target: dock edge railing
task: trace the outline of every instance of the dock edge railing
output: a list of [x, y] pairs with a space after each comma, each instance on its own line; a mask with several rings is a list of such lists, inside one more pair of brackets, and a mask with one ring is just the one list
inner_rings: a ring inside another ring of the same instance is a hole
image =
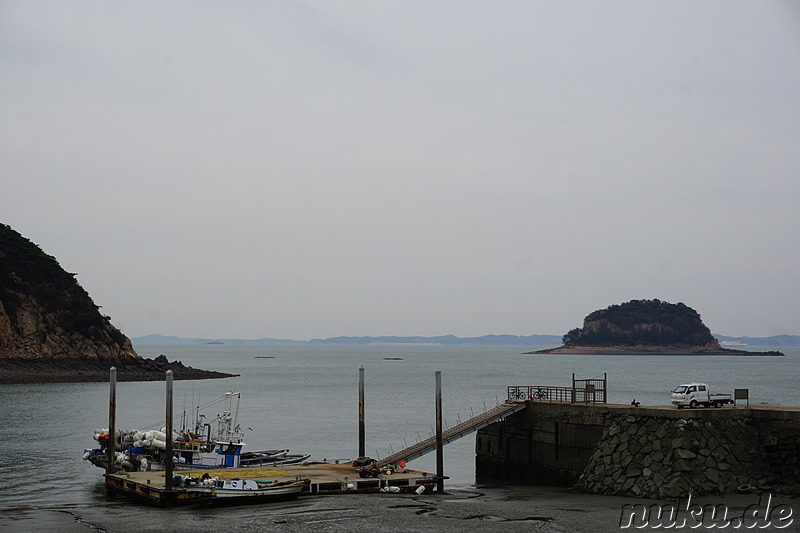
[[605, 372], [602, 378], [576, 379], [573, 372], [572, 379], [572, 387], [567, 387], [546, 385], [512, 386], [507, 387], [507, 401], [538, 401], [554, 403], [584, 403], [588, 404], [607, 403], [607, 376]]

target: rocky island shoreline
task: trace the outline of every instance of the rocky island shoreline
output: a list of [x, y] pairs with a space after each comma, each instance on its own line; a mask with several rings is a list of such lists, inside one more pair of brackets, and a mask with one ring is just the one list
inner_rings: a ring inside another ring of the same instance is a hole
[[147, 358], [131, 359], [104, 359], [90, 360], [83, 358], [44, 359], [20, 358], [0, 358], [0, 384], [58, 383], [81, 382], [107, 382], [109, 378], [109, 369], [114, 366], [117, 370], [117, 382], [140, 381], [164, 381], [167, 370], [173, 370], [173, 380], [184, 380], [216, 379], [239, 376], [239, 375], [199, 369], [184, 365], [181, 361], [170, 362], [164, 354], [152, 359]]
[[635, 300], [595, 311], [584, 318], [583, 328], [575, 328], [562, 337], [563, 345], [555, 348], [526, 352], [524, 354], [574, 354], [607, 355], [718, 355], [751, 356], [785, 356], [781, 351], [749, 351], [723, 348], [702, 321], [698, 312], [682, 303], [674, 304], [654, 299], [650, 300]]
[[750, 356], [784, 356], [785, 354], [779, 351], [748, 351], [722, 348], [716, 349], [705, 349], [692, 346], [674, 345], [670, 346], [599, 346], [593, 347], [585, 346], [567, 347], [563, 346], [559, 347], [528, 352], [523, 354], [565, 354], [578, 355], [582, 354], [591, 355], [705, 355]]

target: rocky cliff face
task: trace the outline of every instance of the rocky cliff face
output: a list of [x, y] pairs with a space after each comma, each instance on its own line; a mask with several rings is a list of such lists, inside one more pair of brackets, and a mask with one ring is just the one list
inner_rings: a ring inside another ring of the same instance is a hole
[[110, 323], [109, 317], [103, 316], [88, 294], [78, 283], [73, 275], [64, 271], [53, 257], [46, 254], [37, 246], [6, 225], [0, 225], [0, 357], [47, 358], [64, 358], [75, 357], [101, 359], [138, 358], [130, 340]]
[[19, 295], [19, 305], [14, 307], [9, 314], [4, 304], [0, 301], [0, 357], [57, 358], [77, 357], [99, 359], [138, 358], [130, 340], [108, 322], [102, 323], [97, 326], [90, 326], [88, 330], [69, 331], [65, 329], [60, 313], [45, 309], [40, 303], [25, 295]]
[[[605, 343], [610, 345], [619, 344], [636, 345], [649, 344], [661, 344], [697, 346], [705, 349], [718, 350], [722, 348], [707, 328], [703, 325], [706, 331], [697, 331], [687, 334], [678, 330], [675, 326], [658, 322], [638, 322], [630, 324], [626, 329], [607, 319], [603, 318], [594, 320], [586, 320], [581, 331], [586, 338], [602, 338], [601, 345]], [[670, 339], [670, 342], [659, 342], [660, 339]], [[648, 339], [659, 339], [655, 342], [648, 342]], [[591, 342], [586, 342], [585, 345], [591, 345]]]
[[681, 345], [700, 346], [710, 349], [721, 349], [717, 341], [702, 321], [700, 316], [696, 311], [682, 303], [674, 304], [656, 300], [635, 300], [596, 311], [586, 317], [582, 328], [569, 331], [564, 338], [565, 344], [569, 346], [656, 345]]

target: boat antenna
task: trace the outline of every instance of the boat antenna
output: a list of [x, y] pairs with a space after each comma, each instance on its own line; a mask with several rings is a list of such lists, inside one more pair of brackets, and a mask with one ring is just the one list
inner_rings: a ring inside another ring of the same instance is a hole
[[[197, 401], [195, 397], [195, 385], [193, 381], [191, 391], [192, 389], [192, 405], [197, 405]], [[195, 422], [195, 432], [197, 432], [197, 417], [199, 414], [199, 406], [197, 406], [197, 411], [195, 417], [194, 416]]]
[[181, 433], [185, 433], [186, 431], [186, 389], [184, 389], [183, 399], [182, 420]]

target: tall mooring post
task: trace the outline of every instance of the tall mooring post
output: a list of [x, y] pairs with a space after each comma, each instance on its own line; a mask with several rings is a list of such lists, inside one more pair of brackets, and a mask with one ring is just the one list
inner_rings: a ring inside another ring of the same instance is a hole
[[359, 368], [359, 448], [358, 457], [366, 457], [365, 444], [365, 402], [364, 379], [364, 367], [362, 364]]
[[572, 376], [572, 381], [571, 398], [570, 403], [576, 403], [576, 385], [575, 374], [573, 371]]
[[109, 411], [109, 436], [107, 454], [107, 460], [106, 473], [110, 474], [114, 472], [115, 458], [115, 436], [116, 430], [115, 426], [116, 408], [116, 378], [117, 368], [112, 366], [110, 369], [110, 388]]
[[165, 464], [164, 462], [165, 474], [165, 490], [168, 492], [173, 490], [173, 372], [169, 369], [166, 373], [166, 425], [165, 429], [166, 437]]
[[437, 491], [441, 494], [444, 490], [444, 472], [443, 449], [442, 416], [442, 401], [441, 378], [441, 370], [435, 371], [436, 391], [436, 449], [437, 457], [436, 461], [437, 475]]

